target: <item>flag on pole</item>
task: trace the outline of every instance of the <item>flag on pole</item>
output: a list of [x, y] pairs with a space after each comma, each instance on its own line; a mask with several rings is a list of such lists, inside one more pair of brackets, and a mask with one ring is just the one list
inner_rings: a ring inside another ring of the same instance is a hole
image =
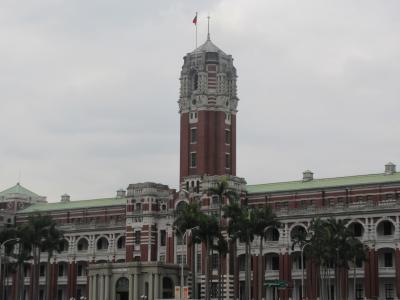
[[196, 25], [197, 27], [197, 12], [195, 16], [193, 19], [192, 23]]

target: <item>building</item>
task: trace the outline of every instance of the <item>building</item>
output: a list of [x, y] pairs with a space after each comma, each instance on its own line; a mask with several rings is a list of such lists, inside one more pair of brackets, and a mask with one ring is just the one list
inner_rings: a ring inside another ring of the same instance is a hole
[[[263, 256], [258, 258], [258, 240], [252, 244], [252, 299], [258, 300], [257, 279], [260, 273], [266, 279], [281, 279], [291, 282], [291, 289], [263, 288], [263, 299], [300, 299], [302, 266], [299, 259], [299, 249], [292, 250], [291, 238], [296, 231], [306, 231], [312, 219], [318, 216], [345, 219], [360, 239], [369, 246], [368, 261], [356, 267], [356, 299], [400, 299], [400, 174], [393, 163], [386, 164], [384, 171], [376, 174], [320, 179], [316, 179], [311, 171], [305, 171], [298, 181], [253, 185], [248, 185], [244, 179], [236, 176], [236, 120], [238, 100], [236, 86], [237, 75], [232, 58], [217, 47], [208, 37], [204, 44], [185, 56], [180, 78], [179, 112], [180, 116], [180, 191], [161, 184], [150, 182], [130, 184], [126, 190], [119, 190], [112, 198], [71, 201], [69, 195], [63, 195], [59, 203], [42, 203], [43, 198], [22, 193], [23, 208], [12, 212], [17, 224], [25, 222], [30, 213], [50, 214], [65, 232], [65, 240], [63, 251], [51, 258], [51, 284], [53, 293], [49, 299], [64, 300], [85, 297], [92, 300], [124, 300], [174, 298], [175, 286], [180, 286], [180, 263], [184, 263], [184, 284], [190, 286], [192, 298], [201, 298], [205, 295], [204, 286], [205, 260], [202, 245], [186, 246], [185, 240], [178, 237], [172, 227], [176, 212], [186, 203], [197, 201], [205, 212], [215, 213], [226, 200], [213, 197], [207, 191], [223, 177], [227, 179], [229, 187], [255, 206], [272, 205], [283, 226], [278, 229], [268, 228]], [[244, 244], [237, 243], [234, 251], [223, 258], [223, 299], [243, 299], [244, 281]], [[317, 299], [317, 285], [312, 264], [306, 263], [306, 293], [310, 299]], [[216, 282], [218, 255], [211, 258], [214, 281], [211, 285], [211, 294], [215, 296], [219, 292]], [[25, 299], [30, 299], [30, 267], [27, 263], [25, 270]], [[349, 299], [353, 299], [353, 273], [348, 272], [348, 280], [344, 285], [349, 295]], [[8, 285], [8, 295], [13, 299], [16, 276], [11, 276]], [[43, 288], [47, 259], [44, 253], [40, 271]], [[3, 196], [6, 192], [0, 193], [0, 201], [5, 202]], [[14, 207], [19, 207], [15, 199]]]

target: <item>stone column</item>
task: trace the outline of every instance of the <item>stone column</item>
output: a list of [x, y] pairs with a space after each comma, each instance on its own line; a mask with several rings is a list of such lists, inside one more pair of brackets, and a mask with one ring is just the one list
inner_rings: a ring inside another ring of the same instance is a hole
[[129, 293], [129, 300], [134, 300], [134, 296], [133, 293], [134, 295], [133, 288], [134, 288], [133, 285], [134, 285], [133, 278], [134, 275], [132, 274], [130, 274], [128, 278], [129, 280], [129, 291], [128, 289]]
[[92, 300], [93, 298], [92, 294], [93, 286], [93, 276], [89, 276], [88, 279], [89, 277], [88, 283], [89, 287], [88, 292], [89, 290], [89, 294], [87, 295], [86, 295], [89, 300]]
[[99, 278], [99, 298], [100, 300], [104, 300], [104, 275], [100, 275]]
[[98, 300], [97, 285], [97, 275], [94, 275], [93, 278], [92, 290], [92, 294], [91, 299], [94, 300]]
[[155, 299], [159, 299], [160, 297], [159, 293], [160, 289], [159, 283], [160, 285], [160, 279], [159, 281], [160, 274], [155, 274], [154, 288], [155, 292], [154, 293], [154, 297]]
[[138, 276], [139, 276], [138, 274], [134, 274], [134, 279], [133, 283], [134, 281], [133, 292], [133, 297], [134, 295], [133, 299], [139, 299], [139, 280]]
[[151, 273], [149, 273], [149, 291], [148, 300], [154, 300], [154, 293], [153, 278], [153, 274]]
[[105, 300], [110, 300], [110, 277], [107, 273], [107, 275], [105, 275], [105, 287], [104, 285], [105, 293]]

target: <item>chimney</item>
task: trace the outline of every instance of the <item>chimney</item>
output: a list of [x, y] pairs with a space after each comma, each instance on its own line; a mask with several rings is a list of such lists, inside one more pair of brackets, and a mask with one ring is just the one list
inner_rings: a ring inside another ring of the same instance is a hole
[[313, 179], [313, 172], [309, 171], [311, 170], [307, 170], [303, 172], [303, 182], [305, 182], [312, 181]]
[[61, 202], [66, 203], [66, 202], [70, 202], [70, 195], [66, 194], [63, 194], [61, 197]]
[[395, 173], [396, 173], [396, 165], [391, 162], [390, 162], [385, 165], [385, 174], [387, 175], [391, 175]]
[[123, 189], [119, 189], [117, 192], [117, 198], [122, 198], [126, 197], [126, 191]]

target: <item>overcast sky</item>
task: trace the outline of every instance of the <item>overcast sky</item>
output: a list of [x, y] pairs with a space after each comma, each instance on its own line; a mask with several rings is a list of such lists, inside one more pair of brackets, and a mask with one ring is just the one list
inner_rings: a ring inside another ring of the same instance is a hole
[[71, 195], [72, 200], [114, 196], [116, 190], [134, 182], [157, 181], [177, 188], [179, 177], [179, 122], [178, 108], [179, 76], [183, 56], [195, 48], [194, 13], [199, 10], [199, 45], [206, 40], [206, 15], [211, 14], [211, 40], [225, 52], [233, 55], [238, 74], [239, 111], [238, 116], [238, 176], [244, 177], [250, 184], [301, 179], [302, 170], [311, 169], [318, 178], [382, 172], [386, 162], [391, 161], [400, 165], [400, 0], [293, 1], [273, 0], [228, 0], [198, 1], [176, 0], [143, 1], [123, 0], [1, 0], [0, 9], [0, 191], [20, 181], [24, 186], [54, 202], [65, 192]]

